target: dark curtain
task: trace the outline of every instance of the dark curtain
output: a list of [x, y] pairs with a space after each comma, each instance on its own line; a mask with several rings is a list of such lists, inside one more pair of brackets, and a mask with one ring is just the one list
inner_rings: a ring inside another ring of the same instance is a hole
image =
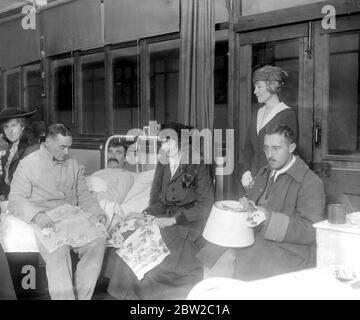
[[200, 130], [204, 128], [213, 129], [214, 111], [214, 61], [215, 39], [215, 21], [214, 0], [181, 0], [181, 38], [180, 61], [179, 90], [179, 109], [180, 121], [188, 125], [191, 125]]

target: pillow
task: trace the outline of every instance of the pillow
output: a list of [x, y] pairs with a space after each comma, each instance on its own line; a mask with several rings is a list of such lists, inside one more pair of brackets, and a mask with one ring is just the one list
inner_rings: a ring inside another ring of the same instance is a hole
[[155, 170], [155, 169], [151, 170], [150, 170], [134, 174], [134, 182], [131, 188], [127, 194], [124, 200], [124, 203], [127, 202], [141, 193], [147, 189], [152, 187], [151, 186], [153, 181]]
[[90, 176], [86, 178], [86, 182], [89, 190], [91, 192], [95, 192], [97, 193], [102, 192], [106, 192], [108, 187], [106, 181], [101, 178], [94, 176]]
[[122, 202], [131, 188], [134, 182], [133, 174], [125, 170], [121, 169], [116, 169], [108, 168], [97, 171], [87, 178], [87, 184], [90, 191], [98, 192], [104, 193], [106, 200], [116, 201], [121, 204]]
[[150, 187], [149, 185], [148, 187], [137, 195], [136, 194], [133, 198], [123, 202], [120, 206], [124, 215], [126, 216], [131, 212], [141, 212], [149, 206], [151, 185]]

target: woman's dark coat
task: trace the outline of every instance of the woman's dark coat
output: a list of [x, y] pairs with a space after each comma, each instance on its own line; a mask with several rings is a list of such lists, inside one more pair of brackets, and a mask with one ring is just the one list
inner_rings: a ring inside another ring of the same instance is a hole
[[150, 205], [145, 211], [149, 214], [158, 217], [175, 217], [177, 224], [160, 230], [161, 234], [171, 253], [162, 263], [147, 273], [143, 280], [139, 281], [123, 261], [118, 256], [113, 266], [108, 289], [109, 293], [119, 299], [184, 299], [192, 287], [203, 278], [203, 267], [199, 260], [195, 257], [199, 249], [198, 242], [214, 201], [214, 193], [208, 167], [203, 164], [181, 164], [171, 179], [170, 166], [159, 164], [156, 170], [152, 187]]
[[[20, 139], [18, 149], [15, 154], [13, 158], [9, 167], [9, 175], [8, 179], [10, 183], [14, 173], [21, 159], [22, 159], [29, 154], [39, 149], [39, 141], [35, 134], [31, 132], [24, 132]], [[5, 169], [9, 156], [12, 143], [9, 143], [8, 149], [6, 151], [5, 155], [1, 158], [2, 174], [0, 177], [0, 195], [7, 197], [10, 191], [10, 185], [5, 182]], [[8, 139], [4, 139], [5, 141]]]

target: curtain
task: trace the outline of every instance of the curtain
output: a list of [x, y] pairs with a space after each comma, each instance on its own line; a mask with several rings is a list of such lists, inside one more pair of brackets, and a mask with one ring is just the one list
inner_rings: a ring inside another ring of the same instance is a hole
[[215, 40], [215, 19], [214, 0], [181, 0], [181, 38], [180, 61], [179, 88], [179, 111], [180, 119], [184, 124], [191, 125], [200, 130], [204, 128], [213, 129], [214, 113], [214, 62]]

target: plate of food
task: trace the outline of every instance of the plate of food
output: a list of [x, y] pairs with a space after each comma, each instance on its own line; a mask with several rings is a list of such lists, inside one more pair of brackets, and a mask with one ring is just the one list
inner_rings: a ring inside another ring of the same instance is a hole
[[244, 197], [245, 198], [241, 198], [237, 201], [222, 201], [218, 202], [215, 204], [218, 208], [226, 211], [239, 212], [254, 212], [257, 210], [254, 202]]

